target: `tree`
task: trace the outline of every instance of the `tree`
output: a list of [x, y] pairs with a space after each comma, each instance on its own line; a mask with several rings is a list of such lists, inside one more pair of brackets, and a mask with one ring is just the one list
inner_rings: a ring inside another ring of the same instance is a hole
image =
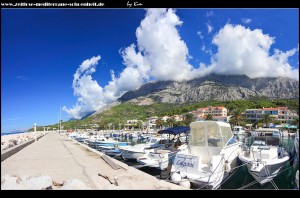
[[274, 123], [276, 125], [280, 125], [282, 123], [278, 120], [274, 120], [273, 124]]
[[264, 114], [263, 117], [263, 119], [262, 119], [265, 124], [266, 128], [267, 127], [269, 126], [269, 122], [270, 123], [275, 119], [269, 115], [271, 114]]
[[143, 123], [140, 119], [137, 123], [137, 127], [141, 130], [142, 126], [143, 128]]
[[241, 109], [236, 109], [232, 111], [232, 119], [233, 117], [236, 121], [236, 125], [240, 126], [240, 121], [242, 118], [242, 113]]
[[187, 126], [190, 125], [185, 123], [187, 122], [180, 121], [176, 121], [173, 126], [175, 127], [180, 126]]
[[185, 125], [189, 125], [193, 120], [193, 114], [187, 113], [189, 114], [185, 114], [185, 118], [184, 123]]
[[206, 117], [205, 121], [206, 120], [213, 120], [213, 115], [212, 114], [207, 114]]
[[175, 119], [173, 118], [168, 118], [166, 122], [169, 127], [173, 127], [174, 123], [175, 123]]
[[229, 124], [233, 127], [235, 126], [237, 122], [236, 118], [235, 118], [231, 116], [229, 120]]
[[155, 123], [157, 127], [161, 127], [163, 125], [164, 121], [160, 118], [156, 120]]
[[293, 125], [297, 125], [297, 128], [299, 128], [299, 117], [297, 115], [297, 118], [296, 116], [292, 122]]

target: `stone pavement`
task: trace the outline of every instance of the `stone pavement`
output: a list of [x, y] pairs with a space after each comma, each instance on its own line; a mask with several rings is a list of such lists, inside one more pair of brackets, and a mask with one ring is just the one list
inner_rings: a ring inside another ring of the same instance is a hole
[[[33, 143], [7, 159], [1, 162], [1, 176], [8, 175], [22, 177], [28, 177], [49, 176], [56, 183], [62, 183], [65, 181], [78, 180], [84, 183], [88, 188], [95, 189], [134, 189], [138, 190], [145, 189], [186, 189], [182, 187], [156, 178], [132, 167], [130, 167], [118, 160], [112, 159], [113, 162], [119, 164], [121, 168], [115, 169], [102, 159], [100, 152], [94, 151], [90, 148], [74, 141], [63, 135], [56, 133], [48, 133], [48, 134], [36, 142]], [[98, 176], [99, 172], [102, 176]]]

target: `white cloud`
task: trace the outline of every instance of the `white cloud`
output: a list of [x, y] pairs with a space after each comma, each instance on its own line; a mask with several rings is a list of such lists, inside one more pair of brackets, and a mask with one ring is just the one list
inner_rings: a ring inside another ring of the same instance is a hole
[[201, 31], [198, 31], [197, 34], [198, 35], [200, 39], [204, 39], [204, 36], [203, 36]]
[[208, 34], [212, 32], [214, 28], [213, 26], [208, 23], [207, 22], [206, 26], [207, 24]]
[[104, 104], [106, 100], [103, 96], [103, 90], [96, 81], [92, 79], [91, 74], [97, 70], [95, 68], [99, 61], [101, 57], [100, 56], [93, 57], [82, 62], [83, 63], [79, 66], [74, 75], [73, 82], [72, 86], [74, 91], [74, 95], [78, 97], [76, 104], [70, 110], [64, 105], [63, 110], [67, 112], [71, 117], [79, 119], [87, 113], [96, 110]]
[[201, 52], [202, 50], [203, 52], [206, 50], [206, 46], [203, 44], [201, 48]]
[[103, 89], [90, 75], [96, 71], [95, 67], [100, 59], [100, 55], [84, 61], [79, 67], [74, 75], [73, 83], [74, 95], [78, 97], [77, 103], [70, 109], [64, 106], [63, 109], [74, 118], [80, 118], [88, 112], [97, 110], [102, 106], [114, 101], [127, 91], [137, 89], [143, 84], [151, 79], [160, 80], [174, 80], [179, 81], [184, 80], [188, 80], [200, 75], [200, 69], [195, 69], [187, 61], [192, 58], [189, 54], [187, 46], [178, 33], [177, 26], [183, 25], [173, 9], [148, 9], [145, 17], [141, 22], [136, 31], [137, 45], [133, 44], [126, 48], [119, 51], [123, 59], [123, 63], [126, 67], [119, 76], [115, 76], [114, 71], [111, 71], [111, 80]]
[[[187, 80], [199, 75], [199, 70], [193, 68], [193, 66], [188, 63], [190, 57], [187, 46], [181, 38], [177, 29], [177, 26], [183, 25], [173, 9], [148, 9], [145, 17], [136, 31], [138, 51], [143, 57], [144, 63], [147, 63], [147, 69], [149, 77], [159, 80], [178, 80], [176, 81]], [[143, 68], [146, 66], [139, 66]]]
[[[276, 48], [273, 54], [270, 53], [270, 46], [275, 43], [275, 38], [263, 33], [260, 29], [251, 30], [239, 25], [226, 24], [213, 38], [212, 43], [217, 46], [217, 54], [212, 54], [211, 47], [203, 44], [201, 50], [211, 55], [211, 63], [207, 65], [200, 62], [199, 67], [195, 68], [188, 63], [191, 58], [186, 44], [180, 36], [177, 28], [183, 24], [173, 9], [148, 9], [145, 18], [141, 21], [140, 25], [136, 30], [137, 43], [120, 50], [120, 54], [123, 59], [123, 63], [126, 67], [117, 77], [112, 69], [111, 74], [111, 80], [103, 87], [99, 86], [98, 81], [93, 80], [91, 75], [96, 71], [96, 66], [101, 58], [100, 55], [83, 61], [74, 74], [73, 84], [74, 94], [78, 98], [76, 103], [70, 110], [65, 106], [62, 108], [74, 118], [80, 118], [89, 112], [98, 110], [101, 107], [114, 101], [128, 91], [136, 89], [145, 83], [151, 80], [173, 80], [178, 81], [187, 80], [206, 75], [212, 72], [223, 74], [245, 74], [251, 78], [271, 76], [287, 76], [295, 79], [299, 79], [299, 69], [292, 68], [287, 59], [299, 52], [299, 47], [284, 52]], [[208, 33], [212, 32], [213, 27], [207, 23]], [[197, 34], [201, 36], [200, 30]]]
[[250, 18], [242, 18], [241, 21], [246, 24], [248, 24], [252, 22], [252, 19]]
[[276, 49], [273, 55], [270, 55], [270, 47], [275, 42], [275, 38], [263, 33], [260, 29], [251, 30], [239, 25], [226, 24], [213, 39], [213, 43], [218, 47], [218, 52], [212, 56], [212, 63], [209, 67], [217, 73], [224, 74], [245, 74], [251, 78], [262, 77], [268, 77], [285, 76], [299, 79], [298, 73], [300, 69], [294, 69], [288, 62], [288, 57], [292, 56], [299, 51], [299, 47], [285, 52]]

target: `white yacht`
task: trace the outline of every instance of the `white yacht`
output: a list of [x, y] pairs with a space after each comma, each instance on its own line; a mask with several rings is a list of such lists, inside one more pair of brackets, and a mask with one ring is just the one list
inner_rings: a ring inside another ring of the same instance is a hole
[[242, 143], [237, 141], [231, 130], [230, 125], [227, 123], [216, 121], [198, 121], [190, 123], [190, 134], [188, 142], [188, 149], [178, 152], [172, 165], [171, 172], [171, 181], [180, 185], [189, 186], [192, 184], [199, 188], [204, 188], [217, 189], [224, 180], [230, 176], [234, 169], [233, 168], [237, 166], [237, 158], [240, 152], [240, 146]]
[[163, 140], [162, 137], [158, 136], [159, 137], [153, 137], [147, 140], [146, 143], [140, 144], [136, 144], [130, 147], [124, 148], [120, 148], [122, 158], [126, 160], [128, 159], [132, 159], [135, 160], [139, 157], [141, 157], [143, 156], [151, 150], [151, 149], [161, 147], [166, 143], [166, 140]]
[[100, 135], [93, 135], [88, 138], [83, 142], [87, 144], [91, 147], [95, 147], [97, 141], [104, 141], [108, 139], [109, 138], [107, 138], [102, 134]]
[[281, 137], [282, 135], [279, 129], [275, 128], [260, 128], [256, 129], [256, 130], [252, 132], [252, 136], [268, 136]]
[[281, 168], [288, 162], [289, 158], [288, 153], [284, 149], [279, 146], [279, 137], [271, 136], [271, 134], [268, 136], [258, 136], [254, 137], [254, 143], [249, 147], [243, 147], [242, 152], [239, 158], [242, 162], [247, 164], [247, 168], [249, 173], [255, 178], [255, 180], [261, 184], [264, 184], [271, 181], [277, 175]]
[[239, 126], [234, 126], [233, 130], [233, 134], [236, 135], [242, 135], [246, 132], [244, 128], [245, 127]]
[[159, 131], [158, 130], [158, 135], [167, 134], [167, 143], [162, 146], [163, 147], [152, 149], [147, 155], [137, 158], [137, 162], [138, 162], [143, 165], [151, 167], [157, 168], [163, 171], [165, 170], [171, 165], [174, 158], [177, 152], [187, 149], [187, 136], [190, 130], [190, 127], [177, 127], [169, 128]]

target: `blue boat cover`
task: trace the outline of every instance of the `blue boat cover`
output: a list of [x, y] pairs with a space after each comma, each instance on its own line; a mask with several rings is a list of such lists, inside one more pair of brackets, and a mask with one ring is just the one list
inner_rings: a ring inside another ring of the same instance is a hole
[[190, 127], [188, 126], [182, 126], [178, 127], [169, 128], [162, 130], [158, 131], [158, 134], [170, 134], [177, 135], [183, 133], [189, 133], [190, 131]]

